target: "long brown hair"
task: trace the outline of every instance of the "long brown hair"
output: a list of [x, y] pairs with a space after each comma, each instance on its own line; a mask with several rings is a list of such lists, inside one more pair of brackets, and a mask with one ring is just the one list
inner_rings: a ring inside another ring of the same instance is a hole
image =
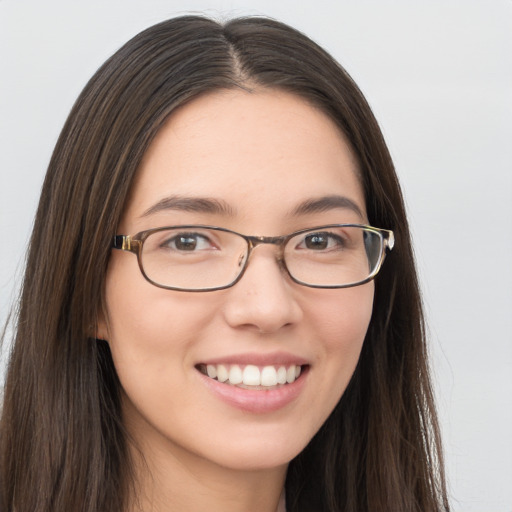
[[241, 18], [223, 24], [201, 17], [187, 16], [160, 23], [132, 38], [97, 71], [74, 105], [50, 161], [33, 230], [20, 302], [14, 343], [6, 380], [0, 435], [0, 493], [3, 510], [21, 512], [124, 511], [132, 476], [120, 411], [120, 387], [107, 344], [94, 338], [112, 240], [141, 158], [160, 127], [177, 106], [216, 89], [270, 87], [296, 94], [318, 107], [338, 124], [358, 158], [370, 224], [395, 231], [396, 247], [377, 278], [373, 316], [355, 374], [337, 407], [306, 449], [290, 463], [286, 484], [288, 511], [421, 512], [448, 510], [439, 434], [430, 381], [422, 309], [403, 200], [388, 150], [367, 102], [347, 73], [323, 50], [305, 36], [283, 24], [265, 18]]

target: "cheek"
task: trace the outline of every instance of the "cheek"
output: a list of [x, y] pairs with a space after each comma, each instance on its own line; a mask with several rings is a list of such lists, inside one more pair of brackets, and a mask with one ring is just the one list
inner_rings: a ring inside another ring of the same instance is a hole
[[209, 321], [215, 307], [203, 308], [197, 302], [189, 301], [182, 297], [181, 300], [173, 300], [172, 292], [162, 290], [167, 296], [159, 297], [159, 290], [155, 288], [156, 294], [151, 290], [152, 298], [139, 296], [140, 301], [134, 301], [127, 297], [119, 296], [110, 301], [109, 315], [110, 325], [110, 343], [113, 354], [120, 361], [128, 357], [133, 358], [137, 357], [139, 363], [152, 361], [156, 364], [167, 364], [174, 359], [177, 363], [177, 356], [191, 346]]
[[169, 373], [169, 366], [182, 367], [187, 363], [187, 350], [194, 342], [215, 313], [216, 306], [211, 299], [208, 304], [203, 303], [205, 298], [157, 288], [145, 280], [136, 266], [136, 259], [126, 258], [123, 262], [113, 257], [108, 271], [105, 290], [108, 321], [107, 333], [105, 337], [109, 343], [115, 365], [122, 382], [124, 377], [129, 378], [131, 373], [139, 374], [145, 370], [155, 378], [159, 374], [164, 375]]
[[311, 301], [310, 314], [312, 318], [311, 322], [322, 334], [325, 350], [329, 352], [348, 351], [355, 351], [359, 352], [365, 337], [372, 314], [374, 293], [374, 284], [371, 282], [358, 287], [336, 290], [324, 290], [315, 300]]
[[342, 396], [352, 376], [357, 364], [372, 314], [374, 290], [373, 282], [357, 287], [339, 290], [326, 291], [316, 299], [310, 309], [311, 325], [316, 327], [317, 340], [320, 340], [317, 354], [319, 367], [322, 371], [320, 378], [322, 391], [326, 399], [326, 409], [332, 409]]
[[198, 398], [192, 394], [193, 374], [190, 370], [197, 345], [201, 343], [201, 336], [215, 314], [216, 305], [210, 296], [208, 303], [196, 294], [191, 296], [157, 288], [145, 281], [129, 288], [131, 293], [126, 293], [116, 282], [107, 280], [106, 294], [109, 322], [109, 343], [115, 368], [124, 393], [124, 417], [137, 432], [146, 422], [163, 430], [175, 422], [176, 411], [186, 411], [191, 403], [198, 403]]

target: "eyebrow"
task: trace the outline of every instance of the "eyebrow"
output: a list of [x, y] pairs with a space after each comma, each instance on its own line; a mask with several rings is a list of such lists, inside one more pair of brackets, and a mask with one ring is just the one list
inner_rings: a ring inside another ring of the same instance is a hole
[[170, 196], [160, 200], [145, 211], [140, 217], [145, 217], [162, 211], [171, 210], [216, 214], [227, 216], [234, 216], [236, 212], [232, 206], [222, 200], [204, 197], [194, 197]]
[[333, 195], [325, 196], [315, 199], [308, 200], [301, 203], [292, 211], [292, 215], [304, 215], [314, 213], [320, 213], [335, 209], [346, 209], [351, 210], [357, 214], [360, 218], [364, 219], [365, 217], [357, 204], [353, 201], [345, 196]]
[[[141, 217], [146, 217], [162, 211], [171, 210], [214, 214], [218, 214], [226, 216], [236, 216], [236, 210], [230, 205], [224, 201], [219, 199], [203, 197], [194, 197], [170, 196], [162, 199], [144, 211]], [[333, 195], [320, 197], [316, 199], [309, 199], [301, 203], [291, 211], [291, 216], [299, 216], [314, 213], [320, 213], [335, 209], [347, 209], [356, 213], [359, 217], [364, 218], [360, 208], [355, 202], [345, 196]]]

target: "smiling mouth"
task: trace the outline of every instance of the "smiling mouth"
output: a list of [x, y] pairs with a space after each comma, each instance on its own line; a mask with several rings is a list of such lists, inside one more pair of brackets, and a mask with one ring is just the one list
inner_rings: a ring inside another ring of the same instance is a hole
[[203, 374], [214, 380], [222, 383], [247, 389], [270, 389], [293, 383], [301, 374], [305, 368], [300, 365], [269, 365], [261, 367], [254, 365], [220, 364], [199, 364], [196, 368]]

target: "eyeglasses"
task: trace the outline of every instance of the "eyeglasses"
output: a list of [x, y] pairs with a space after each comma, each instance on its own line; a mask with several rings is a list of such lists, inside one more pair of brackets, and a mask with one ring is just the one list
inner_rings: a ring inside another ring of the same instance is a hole
[[231, 287], [239, 281], [247, 268], [251, 252], [260, 244], [272, 244], [279, 247], [277, 261], [295, 283], [314, 288], [343, 288], [357, 286], [372, 280], [378, 274], [386, 254], [394, 245], [394, 236], [392, 231], [364, 225], [350, 224], [336, 224], [301, 230], [284, 236], [269, 237], [263, 236], [247, 236], [224, 228], [200, 225], [188, 225], [157, 228], [143, 231], [133, 236], [119, 235], [114, 237], [113, 248], [131, 252], [137, 255], [139, 267], [145, 279], [157, 287], [181, 291], [213, 291]]

